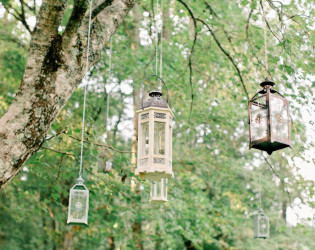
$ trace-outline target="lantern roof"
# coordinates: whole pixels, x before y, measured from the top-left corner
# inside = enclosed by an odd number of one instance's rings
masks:
[[[278,94],[283,98],[285,97],[272,87],[276,84],[275,83],[267,78],[266,77],[264,81],[260,83],[260,85],[263,89],[257,92],[251,99],[251,100],[255,99],[255,97],[259,94],[266,94],[268,91],[273,94],[277,93]]]
[[[76,180],[76,184],[83,185],[84,184],[84,180],[80,175]]]
[[[265,82],[264,80],[261,84],[260,82],[260,86],[264,88],[268,86],[272,87],[276,84],[275,83],[271,81],[267,78],[266,77]]]
[[[157,90],[154,90],[150,92],[149,95],[151,98],[146,101],[144,101],[141,107],[142,109],[152,107],[165,108],[169,109],[169,106],[166,100],[163,99],[162,96],[163,95],[161,91]]]

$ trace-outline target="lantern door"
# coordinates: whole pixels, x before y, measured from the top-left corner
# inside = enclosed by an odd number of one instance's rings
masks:
[[[256,98],[252,100],[249,104],[249,108],[250,130],[250,140],[251,144],[259,143],[268,139],[268,108],[266,100],[266,95],[262,95],[262,96]]]
[[[274,94],[270,94],[269,103],[270,101],[270,122],[271,138],[271,142],[277,142],[285,144],[290,144],[291,139],[290,136],[290,128],[289,105],[287,100],[279,96]]]
[[[260,212],[259,214],[254,217],[254,237],[257,238],[269,238],[269,221],[268,217],[264,215],[264,214]]]
[[[152,161],[153,166],[159,166],[157,165],[163,166],[161,165],[165,166],[169,157],[168,147],[169,147],[168,143],[166,143],[166,139],[170,139],[169,136],[168,122],[167,117],[167,113],[156,110],[157,111],[153,111],[153,141],[154,143],[152,155],[153,156]]]
[[[144,168],[149,165],[149,155],[150,135],[150,130],[149,121],[150,113],[148,109],[147,111],[140,113],[139,112],[138,120],[139,118],[138,127],[139,125],[138,132],[138,167]]]
[[[69,203],[68,212],[68,218],[67,223],[70,224],[88,224],[88,214],[89,196],[89,192],[87,188],[82,184],[76,184],[70,191]]]
[[[269,221],[267,217],[265,216],[259,216],[259,237],[264,238],[268,238],[269,236]]]

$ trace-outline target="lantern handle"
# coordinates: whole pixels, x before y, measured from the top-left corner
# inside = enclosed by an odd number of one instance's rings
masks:
[[[152,76],[157,78],[161,80],[163,83],[167,91],[167,100],[166,100],[169,106],[170,106],[169,97],[169,91],[167,86],[164,80],[160,77],[155,74],[150,74],[152,75],[148,75],[143,78],[142,85],[142,90],[141,107],[143,109],[144,93],[144,84],[145,80],[149,77],[153,77]]]

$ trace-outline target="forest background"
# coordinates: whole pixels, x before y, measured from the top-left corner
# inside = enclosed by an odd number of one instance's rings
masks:
[[[314,49],[315,35],[314,2],[303,0],[268,1],[246,0],[220,0],[204,1],[164,0],[163,18],[156,12],[156,1],[142,0],[134,5],[112,36],[112,66],[109,70],[110,43],[107,39],[100,58],[93,66],[87,77],[78,87],[52,124],[42,144],[19,169],[18,174],[0,190],[0,249],[236,249],[315,249],[314,236],[314,209],[315,153],[314,98],[315,74]],[[169,202],[159,205],[149,203],[150,183],[134,176],[136,143],[135,111],[140,105],[140,90],[143,77],[155,73],[155,20],[160,31],[163,20],[163,78],[167,83],[175,119],[173,135],[173,166],[175,177],[169,184]],[[38,0],[0,0],[0,118],[4,115],[13,101],[21,83],[29,53],[29,46],[42,1]],[[267,74],[264,62],[264,39],[262,5],[266,13],[269,69],[277,89],[289,99],[292,122],[292,149],[281,150],[269,156],[256,150],[248,150],[248,132],[247,101],[260,89],[259,84]],[[89,226],[67,226],[66,221],[69,191],[78,175],[83,94],[84,84],[88,85],[86,127],[86,138],[84,158],[84,177],[90,193]],[[258,168],[262,173],[262,197],[264,209],[270,220],[270,240],[254,240],[252,216],[259,208]],[[58,34],[63,34],[77,2],[68,0],[63,19],[58,28]],[[144,87],[147,93],[160,83],[151,81]],[[109,159],[113,162],[113,170],[104,172],[105,162]],[[106,119],[106,105],[109,97],[109,120]],[[109,133],[105,139],[106,127]]]

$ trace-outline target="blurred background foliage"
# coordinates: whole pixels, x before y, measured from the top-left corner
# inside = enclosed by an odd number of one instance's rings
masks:
[[[142,0],[134,8],[112,38],[112,77],[109,77],[109,42],[104,50],[102,59],[92,70],[84,84],[88,84],[86,138],[84,160],[84,177],[90,193],[89,226],[67,226],[66,222],[69,190],[78,175],[83,92],[82,85],[77,89],[52,126],[44,146],[29,159],[18,175],[0,193],[0,249],[244,249],[315,249],[313,218],[297,212],[296,223],[291,223],[287,215],[294,213],[296,205],[306,206],[311,212],[314,207],[314,182],[299,171],[303,166],[314,167],[314,125],[304,115],[311,112],[314,107],[314,3],[310,1],[263,1],[270,28],[268,32],[269,67],[277,88],[291,101],[293,148],[280,151],[268,156],[255,150],[248,151],[247,97],[242,83],[232,63],[217,45],[207,28],[198,21],[196,28],[184,1],[165,0],[163,38],[163,77],[168,84],[171,103],[175,116],[173,143],[173,166],[176,177],[169,183],[169,202],[163,205],[149,204],[150,183],[134,176],[131,158],[133,111],[139,105],[141,80],[144,76],[155,72],[154,26],[153,21],[156,13],[154,1]],[[266,74],[264,66],[262,17],[259,0],[221,1],[185,1],[195,18],[203,19],[209,26],[223,49],[231,56],[240,72],[250,97],[255,94]],[[14,97],[23,75],[32,22],[41,2],[0,0],[0,117],[4,114]],[[253,239],[252,215],[258,210],[258,167],[262,170],[262,189],[263,205],[270,220],[271,238],[266,240]],[[24,7],[28,28],[14,17],[24,3],[31,8]],[[113,169],[109,172],[104,171],[104,164],[109,159],[113,161]],[[108,125],[106,119],[106,101],[111,90]],[[65,26],[73,6],[70,0],[64,21]],[[144,89],[148,92],[159,83],[152,81]],[[109,129],[108,138],[104,138],[106,125]],[[58,31],[63,32],[64,26],[60,26]],[[108,143],[116,150],[108,149]]]

